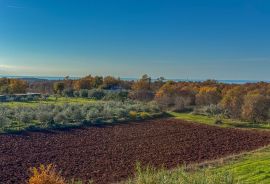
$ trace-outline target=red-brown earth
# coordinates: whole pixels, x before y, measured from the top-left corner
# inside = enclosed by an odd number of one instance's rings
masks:
[[[21,184],[26,183],[29,173],[29,168],[41,164],[53,163],[61,170],[64,177],[70,178],[93,179],[96,183],[101,184],[115,182],[123,180],[133,175],[135,163],[139,160],[143,165],[148,164],[159,167],[163,165],[168,168],[172,168],[183,163],[192,163],[215,159],[229,155],[251,150],[270,144],[270,133],[261,131],[251,131],[227,128],[222,128],[186,122],[181,120],[171,119],[161,119],[157,120],[152,120],[136,123],[136,122],[103,127],[92,127],[62,131],[40,132],[28,132],[16,135],[4,134],[0,135],[0,184]]]

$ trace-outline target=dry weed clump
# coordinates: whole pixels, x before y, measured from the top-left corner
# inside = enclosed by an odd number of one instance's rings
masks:
[[[29,179],[28,184],[67,184],[67,183],[63,177],[61,176],[59,172],[57,172],[55,166],[51,164],[47,165],[45,165],[41,164],[38,168],[36,167],[30,168],[32,176]]]

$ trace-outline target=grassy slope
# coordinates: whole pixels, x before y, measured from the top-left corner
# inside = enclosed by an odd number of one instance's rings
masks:
[[[212,168],[211,171],[215,172],[228,171],[232,172],[236,178],[245,183],[261,183],[265,184],[270,183],[270,147],[264,149],[243,155],[227,162],[224,164],[217,166],[217,165]],[[178,113],[170,112],[170,114],[176,118],[210,125],[214,125],[215,119],[214,117],[210,117],[201,115],[196,115],[188,113]],[[247,122],[243,122],[235,120],[228,119],[224,119],[222,127],[228,127],[249,128],[270,129],[269,124],[259,125]]]
[[[236,178],[237,179],[238,179],[242,182],[250,184],[257,183],[266,184],[270,183],[270,147],[261,150],[246,154],[228,162],[223,165],[216,167],[212,170],[216,172],[223,171],[229,171],[233,173]]]
[[[127,182],[122,183],[129,184],[270,184],[270,147],[255,151],[251,153],[246,153],[243,155],[226,159],[221,165],[220,161],[222,160],[215,161],[210,164],[206,165],[204,169],[197,169],[200,167],[196,166],[191,167],[193,171],[186,172],[180,167],[170,171],[171,170],[161,169],[157,170],[153,168],[141,169],[137,169],[136,176],[135,178],[131,179]]]
[[[169,112],[169,114],[178,119],[181,119],[194,122],[206,124],[211,125],[216,125],[214,124],[215,120],[215,117],[206,116],[202,115],[196,115],[189,113],[183,113]],[[270,129],[270,124],[268,123],[263,124],[259,124],[248,122],[241,121],[237,120],[227,119],[223,119],[223,124],[217,126],[226,127],[232,127],[243,128],[247,128],[266,129]]]
[[[0,104],[6,105],[13,106],[11,107],[22,106],[35,106],[41,104],[55,104],[59,105],[67,103],[82,103],[80,104],[88,103],[92,103],[96,101],[92,99],[82,98],[73,98],[61,97],[56,99],[55,97],[50,97],[46,100],[33,101],[25,102],[5,102]]]

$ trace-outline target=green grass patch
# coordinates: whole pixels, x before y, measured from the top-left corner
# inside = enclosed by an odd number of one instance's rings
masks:
[[[136,178],[130,179],[127,183],[132,184],[150,184],[154,183],[159,184],[169,183],[176,184],[187,184],[185,183],[194,184],[204,184],[221,183],[226,184],[228,183],[233,184],[237,184],[241,183],[246,184],[270,184],[270,146],[253,152],[245,153],[239,156],[236,156],[225,159],[225,161],[222,159],[205,164],[204,164],[203,168],[197,165],[190,167],[193,169],[183,169],[183,167],[179,167],[173,170],[160,169],[156,169],[149,167],[143,169],[137,168]],[[215,125],[215,117],[201,115],[197,115],[189,113],[183,113],[169,112],[169,114],[177,119],[182,119],[188,121],[210,125],[225,127],[250,128],[266,129],[270,129],[269,124],[257,124],[249,122],[245,122],[237,120],[227,119],[223,119],[223,125]]]
[[[270,182],[270,147],[266,147],[268,148],[261,149],[261,150],[246,154],[229,161],[223,165],[219,166],[215,167],[217,168],[210,169],[214,172],[221,172],[228,171],[232,173],[235,177],[238,180],[246,184],[269,184]]]
[[[181,167],[178,168],[172,171],[169,171],[165,169],[158,169],[158,170],[152,167],[149,167],[143,168],[139,165],[137,165],[135,177],[125,182],[122,183],[125,184],[241,184],[234,177],[231,173],[227,171],[217,172],[213,172],[209,170],[202,170],[198,172],[187,172]]]
[[[156,169],[152,167],[148,167],[144,168],[137,166],[136,170],[136,174],[134,178],[129,179],[128,181],[122,183],[133,184],[241,184],[270,184],[270,147],[268,147],[263,149],[233,157],[225,159],[222,163],[220,163],[222,159],[215,161],[210,164],[204,164],[204,166],[195,165],[187,167],[179,167],[175,169],[171,170],[161,169]]]
[[[7,105],[11,107],[26,106],[34,107],[41,104],[49,104],[60,105],[68,103],[78,103],[80,104],[93,103],[97,101],[93,99],[84,98],[74,97],[75,98],[65,97],[60,97],[58,98],[54,97],[50,97],[45,100],[40,100],[25,102],[2,102],[1,104]]]
[[[203,115],[198,115],[190,113],[182,113],[172,112],[168,112],[169,114],[177,119],[180,119],[188,121],[210,125],[216,125],[215,123],[216,119],[215,117]],[[225,127],[246,128],[265,129],[270,129],[270,123],[255,123],[242,121],[238,120],[230,119],[222,119],[223,124],[216,126]]]

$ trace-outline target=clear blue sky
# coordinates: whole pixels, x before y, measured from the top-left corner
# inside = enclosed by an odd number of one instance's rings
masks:
[[[138,77],[145,73],[154,77],[163,76],[170,78],[206,79],[210,78],[221,79],[239,79],[270,80],[270,0],[191,0],[179,1],[163,0],[47,0],[0,0],[0,74],[8,75],[81,76],[88,74],[101,75],[111,75],[123,77]]]

